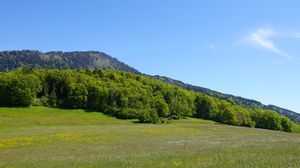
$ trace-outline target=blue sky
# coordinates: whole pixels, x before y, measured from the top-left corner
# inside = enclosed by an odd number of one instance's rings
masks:
[[[132,66],[145,73],[168,76],[185,82],[244,97],[258,100],[266,104],[273,104],[296,111],[300,113],[300,80],[299,76],[300,70],[300,9],[299,11],[300,1],[294,0],[281,1],[267,0],[228,0],[224,1],[210,0],[153,0],[149,1],[143,0],[109,0],[105,1],[95,0],[78,1],[74,0],[50,0],[46,1],[34,0],[19,1],[15,0],[1,0],[0,9],[0,50],[35,49],[43,51],[58,50],[68,51],[79,50],[97,50],[105,52]]]

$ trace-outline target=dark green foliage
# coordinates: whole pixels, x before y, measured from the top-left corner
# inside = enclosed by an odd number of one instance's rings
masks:
[[[33,68],[27,65],[28,66],[24,65],[26,66],[23,66],[20,68],[23,74],[28,74],[33,73]]]
[[[93,70],[48,70],[22,69],[14,72],[0,73],[0,106],[19,106],[42,105],[53,107],[90,109],[100,111],[113,116],[124,119],[138,119],[142,122],[151,123],[163,123],[167,119],[177,119],[194,116],[200,118],[209,119],[227,124],[241,126],[255,127],[292,132],[298,131],[298,125],[273,111],[267,110],[263,110],[251,109],[232,104],[226,101],[222,100],[206,95],[186,90],[146,77],[132,73],[114,70],[97,69]]]
[[[296,123],[300,124],[300,114],[283,108],[272,105],[267,105],[269,106],[264,106],[263,110],[264,109],[266,109],[275,111],[284,116],[288,118],[293,121],[298,122]]]
[[[89,84],[91,85],[87,86],[88,92],[87,107],[89,107],[96,110],[103,111],[106,109],[108,102],[108,97],[109,93],[107,88],[99,86],[100,85],[93,84],[95,85]]]
[[[282,117],[278,115],[277,115],[272,111],[264,111],[260,110],[252,116],[252,120],[256,123],[256,127],[261,128],[265,128],[275,130],[283,130],[283,126],[284,127],[286,127],[286,123],[281,123]],[[286,129],[286,128],[284,129],[285,131]]]
[[[121,72],[120,74],[116,74],[106,73],[102,68],[115,69],[140,74],[140,72],[133,68],[102,52],[93,51],[81,52],[59,52],[61,51],[43,53],[38,51],[26,50],[20,51],[8,51],[0,52],[0,71],[7,71],[23,67],[19,70],[24,74],[31,74],[35,73],[33,68],[62,69],[86,69],[82,72],[89,76],[93,75],[101,79],[109,78],[111,80],[117,82],[121,82],[129,79],[138,82],[142,82],[142,76],[135,76]],[[286,109],[271,105],[266,106],[257,101],[222,93],[205,88],[191,85],[167,77],[155,76],[148,76],[176,86],[184,89],[191,90],[219,99],[224,100],[232,104],[248,108],[255,109],[272,110],[300,124],[300,114],[294,112]],[[63,98],[67,96],[66,86],[72,81],[63,80],[57,83],[52,82],[66,75],[60,75],[58,71],[53,71],[51,75],[46,78],[45,74],[41,73],[36,74],[40,80],[42,87],[42,92],[39,92],[37,96],[40,97],[44,95],[48,98],[54,88],[57,95],[52,94],[52,98],[47,102],[52,106],[61,106],[63,102]],[[168,115],[184,116],[193,114],[193,100],[191,98],[184,100],[180,99],[181,95],[176,95],[177,92],[168,90],[165,91],[161,89],[166,89],[160,84],[158,85],[153,85],[153,92],[157,91],[161,93],[164,98],[166,103],[170,105]],[[104,104],[107,102],[97,103],[97,109],[103,111],[106,105],[117,107],[121,103],[125,106],[129,105],[130,107],[139,108],[144,108],[141,102],[146,99],[136,94],[133,97],[131,92],[129,96],[119,95],[113,93],[108,96],[109,104]],[[91,103],[90,96],[87,104]],[[170,96],[174,98],[171,102]],[[60,99],[56,100],[55,95]],[[96,68],[93,72],[91,68]],[[119,76],[129,76],[124,78]],[[148,99],[147,101],[152,101]]]
[[[57,90],[53,89],[50,94],[49,97],[48,101],[48,105],[52,107],[56,107],[57,105],[57,100],[56,91]]]
[[[36,97],[36,95],[41,89],[40,81],[39,80],[36,76],[24,74],[20,74],[19,72],[15,73],[4,73],[0,74],[0,106],[27,106],[31,105]]]
[[[221,104],[220,113],[219,112],[218,117],[219,121],[220,121],[227,124],[233,125],[237,125],[236,116],[235,117],[235,112],[230,105],[226,104]]]
[[[264,105],[261,103],[257,101],[240,97],[228,94],[224,94],[216,91],[205,88],[184,83],[180,81],[172,79],[167,77],[159,76],[148,76],[157,79],[166,83],[172,84],[172,85],[186,89],[191,90],[207,95],[223,100],[224,100],[233,104],[241,106],[248,108],[256,109],[271,110],[275,111],[280,114],[300,124],[300,114],[297,113],[289,110],[285,109],[272,105]]]
[[[209,119],[214,119],[218,121],[221,120],[218,115],[219,110],[217,105],[215,101],[212,97],[201,95],[203,96],[197,96],[195,100],[195,116],[200,118]]]
[[[24,66],[28,67],[24,71],[30,71],[30,68],[36,68],[59,69],[69,69],[67,68],[76,69],[104,68],[114,69],[137,73],[139,74],[140,72],[133,68],[102,52],[93,51],[81,52],[62,52],[58,51],[43,53],[38,51],[28,50],[23,50],[21,51],[8,51],[0,52],[0,71],[6,71],[18,68],[19,67]]]
[[[295,129],[293,126],[293,122],[288,119],[285,117],[281,117],[281,123],[283,131],[290,132],[295,132],[297,131],[293,129]]]
[[[140,110],[129,108],[125,108],[121,109],[112,109],[107,112],[111,113],[118,118],[125,119],[133,119],[140,115]]]
[[[275,130],[280,130],[290,132],[297,131],[294,129],[299,129],[299,126],[287,118],[277,114],[273,111],[267,110],[261,110],[249,109],[239,106],[231,104],[225,101],[216,99],[208,96],[199,95],[195,99],[195,112],[194,116],[206,119],[210,119],[227,124],[241,126],[254,127],[270,129]]]
[[[65,102],[66,103],[65,106],[69,108],[85,108],[86,106],[87,101],[88,97],[88,92],[84,84],[79,83],[70,83],[67,88],[67,96]]]
[[[158,115],[156,111],[153,109],[144,109],[146,110],[141,110],[140,114],[139,114],[138,118],[141,122],[148,123],[160,123],[161,121],[161,120]]]
[[[157,98],[155,101],[154,99],[153,106],[157,113],[159,117],[167,117],[169,113],[169,107],[168,105],[163,98]]]

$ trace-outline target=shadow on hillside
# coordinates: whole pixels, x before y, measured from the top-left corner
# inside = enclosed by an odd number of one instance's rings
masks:
[[[83,108],[84,112],[89,113],[100,113],[106,116],[111,117],[122,120],[125,120],[126,122],[126,120],[132,123],[143,123],[141,122],[136,119],[126,119],[118,117],[108,113],[98,111],[91,109],[84,109]]]
[[[216,122],[214,122],[214,124],[219,125],[227,125],[227,124]]]

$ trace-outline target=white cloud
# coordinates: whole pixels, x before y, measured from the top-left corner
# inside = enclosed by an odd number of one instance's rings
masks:
[[[295,38],[300,38],[300,32],[296,32],[298,33],[294,33],[293,36]]]
[[[281,55],[289,59],[292,57],[286,53],[276,46],[274,42],[273,43],[272,38],[278,36],[278,33],[274,30],[272,28],[266,27],[261,27],[257,29],[249,33],[249,34],[244,37],[244,41],[246,42],[268,50],[280,55]],[[299,37],[300,39],[300,36]]]
[[[207,45],[207,48],[212,49],[217,49],[217,47],[215,45],[211,44]]]

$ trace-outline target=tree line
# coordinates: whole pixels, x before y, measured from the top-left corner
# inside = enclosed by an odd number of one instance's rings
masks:
[[[278,113],[294,121],[299,124],[300,124],[300,114],[297,113],[289,110],[272,105],[265,105],[258,101],[232,95],[228,94],[221,93],[213,90],[201,87],[188,84],[182,82],[168,77],[155,75],[156,76],[148,76],[157,79],[166,83],[168,83],[185,89],[190,90],[214,97],[219,99],[224,100],[232,104],[245,107],[247,108],[256,109],[260,109],[276,111]]]
[[[253,109],[231,104],[231,103],[204,94],[186,90],[154,79],[133,73],[115,70],[102,69],[60,70],[34,69],[28,67],[24,67],[15,71],[0,73],[0,106],[7,106],[11,107],[20,106],[29,106],[33,105],[66,108],[80,108],[90,110],[94,110],[123,119],[139,119],[140,122],[153,123],[161,123],[165,122],[169,119],[178,119],[188,117],[194,117],[208,119],[227,124],[239,126],[254,127],[291,132],[295,132],[299,131],[299,125],[273,111],[269,110]]]

